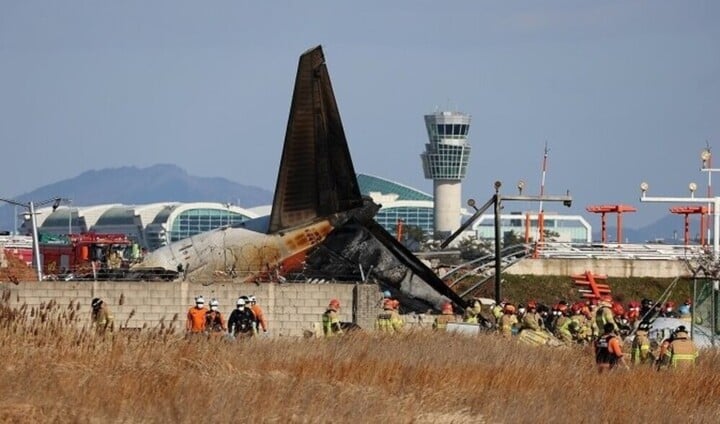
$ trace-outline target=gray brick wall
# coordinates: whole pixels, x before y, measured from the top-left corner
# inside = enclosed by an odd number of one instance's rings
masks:
[[[341,303],[341,321],[355,322],[363,328],[371,329],[376,315],[380,293],[377,285],[332,284],[246,284],[218,283],[206,286],[197,283],[177,282],[21,282],[18,286],[10,283],[0,283],[1,289],[10,291],[10,302],[12,306],[26,305],[35,307],[54,299],[59,305],[66,305],[73,301],[80,302],[81,325],[89,324],[90,304],[93,297],[100,297],[109,305],[118,324],[132,328],[155,327],[163,320],[166,325],[176,317],[175,328],[184,329],[186,312],[194,303],[194,296],[203,295],[207,303],[212,298],[217,298],[226,320],[240,295],[255,295],[265,312],[272,336],[302,336],[305,331],[317,331],[320,327],[321,315],[325,311],[330,299],[337,298]]]

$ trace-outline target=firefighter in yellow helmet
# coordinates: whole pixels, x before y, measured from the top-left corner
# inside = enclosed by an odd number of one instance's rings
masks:
[[[340,322],[339,314],[340,306],[340,302],[336,299],[332,299],[329,304],[325,312],[323,313],[322,318],[323,332],[326,337],[332,337],[343,333]]]
[[[388,333],[396,333],[401,332],[404,326],[404,322],[397,310],[398,304],[396,300],[387,297],[383,302],[383,311],[378,314],[375,325],[377,331]]]
[[[453,308],[451,303],[447,302],[442,305],[441,310],[441,315],[437,316],[434,321],[433,326],[434,329],[443,330],[446,328],[448,323],[453,322],[457,322],[457,318],[454,313]]]

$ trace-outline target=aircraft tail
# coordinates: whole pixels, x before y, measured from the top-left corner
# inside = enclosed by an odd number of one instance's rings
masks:
[[[317,218],[361,207],[363,203],[340,117],[321,46],[305,51],[300,57],[272,209],[268,233],[273,233],[309,222]]]

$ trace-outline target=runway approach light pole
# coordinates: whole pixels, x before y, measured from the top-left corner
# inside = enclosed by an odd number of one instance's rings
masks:
[[[35,211],[35,207],[42,206],[52,203],[53,211],[59,207],[62,202],[68,202],[71,200],[64,198],[58,197],[35,203],[31,201],[24,203],[8,199],[0,198],[0,201],[26,208],[31,220],[32,226],[33,261],[35,265],[38,281],[42,281],[43,277],[42,266],[39,247],[39,237],[37,227],[37,212]]]
[[[690,197],[656,197],[646,196],[650,185],[646,182],[640,183],[641,195],[640,202],[663,203],[704,203],[713,205],[713,214],[714,218],[713,227],[713,255],[716,260],[719,256],[720,250],[720,240],[717,236],[720,232],[720,214],[718,214],[720,205],[720,196],[712,197],[695,197],[695,192],[698,188],[696,183],[693,182],[689,183],[688,188],[690,192]]]
[[[568,190],[566,196],[548,195],[521,195],[525,184],[522,180],[517,185],[519,195],[500,195],[500,189],[502,185],[501,181],[495,181],[494,185],[495,193],[482,207],[477,209],[475,199],[470,199],[466,203],[476,211],[461,227],[440,244],[440,248],[445,248],[464,231],[472,225],[491,205],[494,206],[494,237],[495,241],[494,246],[495,286],[494,288],[496,305],[501,303],[501,267],[500,230],[501,226],[500,213],[502,201],[548,202],[562,202],[564,206],[571,207],[572,203],[572,199]]]

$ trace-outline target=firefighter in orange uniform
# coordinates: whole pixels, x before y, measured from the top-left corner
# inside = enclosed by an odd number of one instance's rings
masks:
[[[608,322],[603,325],[604,333],[600,338],[595,341],[595,356],[598,372],[600,373],[614,369],[618,363],[622,363],[626,369],[628,366],[624,359],[624,355],[622,351],[619,338],[615,333],[615,328],[614,323]]]
[[[250,308],[255,315],[259,327],[257,332],[259,335],[261,331],[263,335],[267,335],[268,331],[268,324],[262,308],[257,303],[256,295],[249,295],[248,299],[250,303]]]
[[[199,334],[204,332],[206,327],[206,316],[207,310],[205,307],[205,302],[203,296],[197,296],[195,299],[195,305],[189,309],[187,314],[186,329],[187,333],[192,334]]]

